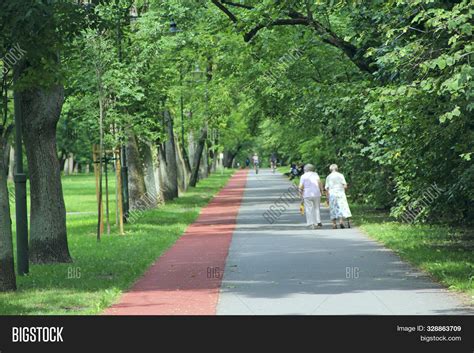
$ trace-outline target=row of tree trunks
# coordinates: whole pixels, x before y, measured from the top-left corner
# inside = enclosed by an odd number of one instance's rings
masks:
[[[63,171],[64,175],[72,174],[76,174],[81,171],[86,174],[90,174],[90,164],[81,165],[77,162],[75,160],[72,169],[72,165],[68,165],[70,159],[64,159],[62,162],[60,159],[60,169]],[[13,181],[15,164],[15,151],[13,147],[8,143],[4,152],[5,164],[8,168],[7,169],[8,181]]]
[[[56,130],[64,98],[64,88],[60,84],[49,88],[33,88],[19,92],[24,127],[23,134],[30,177],[30,196],[31,200],[30,217],[30,262],[35,263],[63,263],[72,261],[68,248],[66,224],[66,212],[62,190],[60,162],[57,157]],[[131,208],[136,207],[147,191],[155,195],[162,191],[164,200],[171,200],[178,196],[179,184],[183,192],[188,184],[196,186],[199,169],[202,177],[207,177],[207,152],[205,148],[208,129],[203,129],[194,156],[193,168],[182,153],[177,150],[173,130],[173,122],[169,111],[164,111],[165,123],[168,136],[167,141],[160,144],[158,154],[161,184],[158,192],[151,153],[145,153],[146,168],[142,163],[136,138],[133,134],[130,135],[127,147]],[[0,226],[1,233],[4,238],[0,246],[0,259],[3,270],[0,282],[1,289],[14,288],[14,278],[12,254],[10,213],[8,200],[0,200],[1,207],[0,212],[1,217]],[[6,163],[7,158],[1,158],[0,173],[0,194],[7,198],[6,184],[9,170],[13,170],[14,159],[9,157],[10,163]],[[67,172],[74,172],[73,157],[69,156]],[[9,152],[6,143],[2,145],[1,156]],[[10,263],[12,272],[8,270]],[[7,237],[11,242],[5,241]]]
[[[79,165],[78,163],[74,161],[74,156],[71,152],[65,160],[63,167],[63,171],[64,175],[71,175],[78,172]]]
[[[241,146],[237,146],[239,147],[234,151],[230,151],[228,150],[224,151],[223,164],[223,166],[227,168],[231,168],[234,166],[235,158],[240,150],[241,148]]]
[[[208,173],[207,166],[206,135],[202,135],[195,150],[191,147],[189,153],[192,163],[191,164],[186,154],[186,150],[180,146],[174,134],[173,120],[169,111],[165,110],[163,113],[164,128],[166,132],[166,140],[158,142],[156,146],[156,159],[152,147],[149,143],[138,143],[136,136],[131,132],[127,148],[129,175],[130,201],[131,207],[143,207],[143,203],[139,200],[144,200],[146,195],[147,206],[153,207],[157,205],[149,203],[150,199],[158,201],[169,201],[178,197],[180,192],[184,192],[191,183],[192,176],[192,172],[196,170],[201,173],[201,177],[206,177]],[[192,165],[198,167],[192,168]],[[196,154],[200,151],[199,155]]]
[[[56,130],[64,99],[64,89],[62,85],[56,85],[50,88],[33,88],[19,92],[19,96],[23,122],[23,135],[27,158],[30,177],[30,197],[31,201],[30,222],[30,262],[35,263],[47,263],[70,262],[71,258],[68,247],[66,225],[66,213],[61,182],[60,167],[57,155]]]
[[[7,138],[2,133],[0,136],[0,292],[7,291],[16,290],[16,283],[13,256],[12,231],[12,224],[10,216],[9,198],[9,194],[7,186],[8,162],[7,158],[10,151],[7,145]]]

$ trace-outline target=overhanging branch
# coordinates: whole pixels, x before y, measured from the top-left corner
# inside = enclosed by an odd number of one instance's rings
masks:
[[[241,4],[240,3],[236,3],[228,1],[222,0],[221,2],[224,4],[231,6],[238,7],[250,10],[254,8],[253,6]]]
[[[244,34],[244,38],[245,42],[249,42],[261,29],[275,26],[288,25],[304,25],[312,28],[322,41],[343,51],[348,58],[361,70],[370,73],[376,72],[376,66],[372,60],[363,57],[363,51],[362,51],[351,43],[341,38],[334,32],[315,19],[309,7],[307,7],[308,17],[292,9],[287,12],[288,19],[278,19],[265,24],[258,24],[248,32]],[[234,24],[238,22],[237,17],[222,4],[225,3],[230,6],[244,7],[250,10],[252,7],[231,2],[232,1],[216,0],[211,0],[215,5],[229,17]]]
[[[236,16],[223,5],[220,1],[216,0],[211,0],[214,5],[218,7],[221,11],[225,13],[233,23],[237,23],[238,21]]]
[[[247,43],[248,42],[258,33],[258,31],[264,28],[275,26],[286,25],[309,25],[308,19],[304,18],[293,18],[291,19],[279,19],[271,22],[271,23],[263,25],[263,24],[258,25],[244,35],[244,39]]]

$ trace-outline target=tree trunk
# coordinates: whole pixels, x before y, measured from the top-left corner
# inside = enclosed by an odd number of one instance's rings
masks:
[[[187,175],[187,180],[189,180],[192,168],[191,169],[190,159],[186,150],[185,146],[183,145],[179,151],[180,154],[184,164],[185,171],[188,176]],[[187,187],[187,182],[186,185]]]
[[[150,207],[156,207],[159,203],[160,199],[159,194],[159,186],[155,178],[154,171],[155,170],[153,160],[153,155],[151,147],[149,143],[144,143],[141,148],[143,152],[145,180],[146,192],[149,197]]]
[[[61,151],[59,159],[60,166],[60,170],[63,171],[64,171],[65,166],[67,159],[66,155],[63,151],[62,153]]]
[[[235,158],[240,150],[242,146],[238,146],[236,150],[237,151],[224,151],[224,156],[223,163],[224,167],[228,168],[232,168],[234,163]]]
[[[69,160],[70,162],[69,158],[66,158],[63,165],[63,175],[65,176],[69,175]]]
[[[201,132],[201,135],[198,142],[196,150],[194,154],[194,161],[192,165],[193,167],[191,175],[191,177],[189,185],[193,187],[195,187],[197,183],[199,175],[199,171],[206,141],[207,137],[207,127],[204,127]]]
[[[180,146],[178,140],[176,140],[177,148],[176,147],[177,154],[176,152],[177,162],[178,182],[179,192],[186,192],[189,182],[191,172],[189,164],[189,161],[185,161],[187,157],[183,156],[183,153],[185,153],[184,147]]]
[[[13,181],[14,171],[15,163],[14,148],[10,146],[8,149],[9,151],[8,173],[8,181]]]
[[[160,202],[164,202],[163,191],[163,182],[161,176],[160,165],[160,161],[159,150],[157,150],[157,156],[155,160],[154,167],[154,176],[157,187],[158,195]]]
[[[165,110],[164,114],[166,131],[168,136],[166,141],[160,144],[159,149],[159,163],[162,186],[162,193],[165,201],[168,201],[178,197],[179,188],[178,187],[178,172],[176,150],[173,127],[173,121],[168,110]]]
[[[184,176],[183,180],[185,185],[182,185],[182,191],[186,191],[188,186],[191,175],[192,169],[191,163],[192,157],[188,153],[184,144],[186,141],[181,141],[177,138],[175,140],[177,148],[178,166],[178,173],[182,173]],[[183,169],[180,172],[179,168]]]
[[[69,153],[68,165],[69,171],[68,169],[68,174],[71,175],[74,173],[74,157],[72,153],[70,155]]]
[[[16,289],[16,282],[13,257],[12,230],[12,224],[10,216],[9,195],[7,184],[7,165],[4,157],[5,151],[11,152],[7,148],[6,138],[4,136],[0,136],[0,292],[8,291]]]
[[[218,158],[218,154],[216,151],[215,147],[211,147],[213,148],[209,148],[209,156],[211,160],[211,164],[209,169],[209,173],[215,173],[217,169]]]
[[[233,153],[227,150],[224,151],[224,156],[223,163],[225,167],[229,168],[232,164],[232,159],[233,161],[232,155]]]
[[[192,131],[190,131],[188,137],[188,150],[190,166],[191,170],[191,175],[193,170],[195,166],[194,164],[196,160],[196,151],[197,147],[195,139],[194,132]]]
[[[31,202],[30,221],[30,261],[34,263],[55,263],[72,262],[68,247],[66,223],[66,213],[62,189],[59,161],[57,155],[56,130],[64,99],[64,88],[59,84],[48,89],[34,88],[19,92],[23,123],[23,134],[27,157],[30,176],[30,198]]]
[[[140,156],[139,152],[138,145],[135,134],[132,132],[129,133],[129,138],[126,150],[127,155],[128,171],[129,192],[130,206],[130,210],[138,208],[143,208],[143,201],[145,197],[146,191],[144,172],[144,170]]]
[[[199,173],[199,179],[204,179],[208,177],[209,173],[209,150],[207,144],[207,142],[205,141],[202,155],[200,164]]]

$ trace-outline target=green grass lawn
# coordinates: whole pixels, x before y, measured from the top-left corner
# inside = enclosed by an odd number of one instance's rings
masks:
[[[353,222],[370,237],[380,242],[397,253],[403,259],[427,272],[435,279],[450,289],[465,293],[470,297],[470,301],[474,304],[474,230],[470,229],[451,228],[440,225],[406,224],[398,222],[388,216],[387,212],[378,212],[369,206],[355,205],[350,203],[350,194],[348,198],[353,216]],[[279,167],[278,172],[285,173],[289,171],[289,167]],[[296,178],[292,181],[297,185],[300,178]]]
[[[122,292],[131,286],[137,278],[141,276],[150,265],[182,235],[187,226],[196,219],[200,211],[227,182],[234,171],[225,171],[223,175],[217,173],[200,182],[196,188],[192,188],[178,199],[156,209],[147,211],[133,224],[126,225],[126,235],[119,235],[115,223],[115,201],[114,181],[111,182],[111,213],[112,231],[111,235],[103,235],[102,240],[97,243],[96,236],[97,219],[96,212],[95,180],[93,175],[63,177],[63,186],[67,212],[68,241],[71,254],[74,260],[73,264],[31,265],[29,275],[17,278],[18,292],[0,294],[0,315],[98,314],[116,300]]]

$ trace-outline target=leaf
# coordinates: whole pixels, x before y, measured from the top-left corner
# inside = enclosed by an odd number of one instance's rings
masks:
[[[442,115],[441,116],[439,119],[440,122],[443,123],[447,121],[447,120],[451,121],[454,117],[457,117],[461,115],[461,112],[459,106],[456,106],[453,110]]]
[[[445,67],[446,69],[446,64],[447,64],[445,59],[441,58],[440,57],[437,61],[437,65],[442,71]]]

